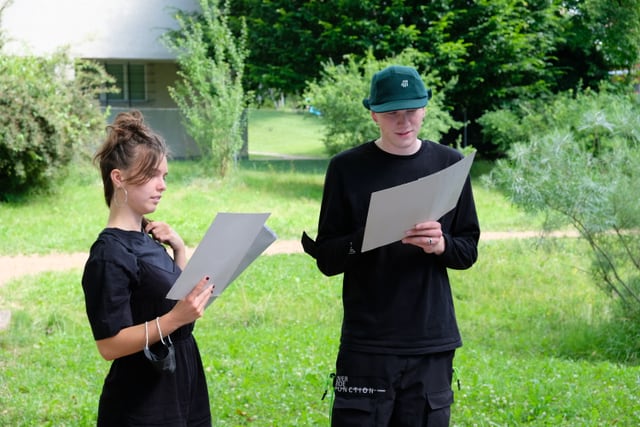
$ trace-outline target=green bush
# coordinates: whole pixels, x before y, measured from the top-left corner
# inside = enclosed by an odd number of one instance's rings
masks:
[[[310,82],[305,91],[304,96],[308,103],[321,112],[326,131],[323,141],[328,154],[332,155],[378,136],[379,132],[368,111],[363,107],[362,100],[368,96],[372,77],[374,73],[392,64],[408,65],[421,69],[417,64],[422,56],[414,50],[407,50],[398,56],[382,61],[377,61],[370,55],[362,61],[349,56],[343,64],[336,65],[332,62],[324,63],[322,77],[319,81]],[[457,128],[461,125],[454,121],[443,106],[444,92],[445,88],[438,90],[433,86],[442,86],[436,72],[431,72],[426,77],[426,86],[432,88],[434,94],[428,105],[421,137],[437,141],[452,128]]]
[[[65,168],[77,152],[81,152],[89,142],[95,142],[104,128],[105,118],[97,104],[95,96],[98,91],[104,91],[107,79],[99,66],[89,62],[79,62],[75,64],[62,52],[48,58],[0,56],[0,115],[0,200],[5,200],[38,189],[46,189],[53,180],[65,172]]]
[[[568,129],[583,143],[589,145],[588,149],[599,149],[599,145],[612,131],[615,122],[615,132],[622,132],[629,138],[635,138],[637,120],[625,121],[619,119],[627,114],[624,110],[628,108],[636,102],[629,94],[611,86],[603,85],[598,92],[588,89],[576,92],[569,91],[531,100],[521,100],[502,109],[487,112],[477,121],[482,127],[483,139],[495,146],[498,153],[506,153],[512,145],[525,142],[534,137],[545,134],[557,129]]]
[[[640,322],[640,264],[637,257],[640,252],[640,211],[636,190],[640,177],[640,105],[636,99],[629,96],[602,91],[581,93],[573,99],[563,95],[550,104],[548,109],[531,110],[519,120],[520,127],[511,125],[501,130],[510,129],[513,135],[529,134],[527,140],[520,142],[513,141],[507,158],[499,161],[492,175],[492,180],[505,190],[516,204],[528,210],[547,213],[546,228],[551,229],[567,223],[574,227],[591,248],[592,262],[592,274],[595,284],[620,304],[621,317]],[[542,123],[546,126],[533,126]]]

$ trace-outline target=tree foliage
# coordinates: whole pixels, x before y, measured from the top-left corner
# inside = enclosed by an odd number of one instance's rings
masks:
[[[434,55],[433,66],[441,71],[443,78],[459,77],[459,82],[450,92],[448,100],[458,118],[465,116],[476,119],[488,108],[500,106],[515,99],[525,99],[539,96],[552,90],[554,76],[557,71],[549,66],[559,23],[551,2],[546,1],[492,0],[481,0],[466,6],[466,2],[451,2],[457,4],[456,10],[447,10],[446,18],[438,21],[444,33],[442,42],[447,46],[457,42],[460,47],[455,66],[451,68],[449,55]]]
[[[343,64],[335,64],[330,61],[323,65],[322,78],[309,84],[304,96],[308,102],[321,111],[326,130],[323,140],[328,153],[334,154],[379,136],[379,130],[371,118],[369,111],[363,107],[362,100],[368,96],[372,75],[389,65],[396,64],[411,65],[418,68],[421,55],[416,51],[409,49],[399,55],[383,61],[375,60],[371,54],[362,60],[349,56]],[[450,116],[441,103],[445,95],[441,92],[436,92],[428,105],[421,136],[436,141],[451,128],[459,126]],[[429,87],[439,81],[436,72],[426,76],[425,86]]]
[[[364,56],[370,49],[378,59],[397,54],[414,43],[420,32],[410,19],[411,11],[403,2],[380,2],[375,0],[339,1],[242,0],[233,2],[231,12],[235,17],[246,17],[249,33],[249,54],[246,83],[248,88],[262,94],[267,98],[273,98],[281,94],[299,94],[305,89],[306,81],[320,77],[323,63],[332,62],[338,64],[342,63],[344,56],[351,54]]]
[[[0,200],[5,200],[38,189],[47,189],[54,180],[62,175],[75,155],[85,152],[90,145],[95,145],[101,136],[106,118],[96,101],[97,93],[110,91],[108,84],[110,79],[99,65],[89,61],[72,61],[64,51],[47,58],[0,56],[0,158]]]
[[[512,115],[517,125],[501,128],[502,133],[512,133],[517,126],[524,128],[516,133],[529,135],[528,140],[512,144],[507,159],[499,161],[493,175],[493,182],[505,189],[515,203],[529,210],[547,212],[548,216],[547,228],[554,228],[568,221],[590,245],[592,256],[592,272],[596,284],[620,303],[625,316],[640,322],[640,211],[635,190],[640,178],[640,106],[637,100],[626,95],[617,95],[604,90],[599,93],[587,91],[572,95],[561,95],[547,106],[542,103],[525,107]]]
[[[239,0],[232,3],[231,13],[234,17],[245,16],[250,29],[248,42],[249,52],[245,86],[266,98],[303,92],[307,82],[321,77],[326,62],[341,65],[349,57],[364,58],[371,54],[378,60],[390,58],[409,48],[422,52],[426,60],[424,69],[438,71],[442,82],[456,81],[455,85],[447,90],[444,102],[456,120],[468,123],[473,143],[487,154],[495,148],[480,139],[479,127],[474,121],[485,113],[524,99],[532,99],[570,89],[587,87],[596,88],[612,69],[630,69],[638,60],[640,41],[640,0],[477,0],[441,0],[426,2],[414,0],[382,1],[344,1]],[[460,131],[453,131],[444,139],[450,143],[458,138]]]
[[[182,112],[186,128],[197,144],[205,161],[209,162],[219,176],[225,176],[242,145],[243,119],[243,111],[245,107],[245,95],[242,83],[246,55],[246,27],[241,27],[240,36],[233,35],[228,23],[228,1],[221,8],[219,0],[200,0],[202,15],[192,15],[180,14],[176,17],[180,25],[180,30],[169,33],[165,39],[166,45],[175,52],[180,69],[178,73],[179,79],[173,87],[169,87],[170,94]]]

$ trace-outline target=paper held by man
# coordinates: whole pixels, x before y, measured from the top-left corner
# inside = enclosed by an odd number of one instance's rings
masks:
[[[368,251],[402,239],[407,231],[418,223],[431,220],[437,220],[454,208],[460,195],[475,155],[475,151],[448,167],[435,173],[411,182],[375,192],[371,196],[362,246],[362,252]]]
[[[227,287],[234,280],[267,248],[277,239],[275,233],[264,224],[271,213],[221,213],[217,214],[200,243],[189,260],[183,272],[178,278],[166,296],[169,299],[179,300],[185,297],[202,277],[209,276],[215,285],[214,291],[207,305],[211,304]]]

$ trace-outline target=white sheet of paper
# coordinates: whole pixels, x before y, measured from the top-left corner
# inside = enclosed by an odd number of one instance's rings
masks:
[[[437,220],[455,207],[475,156],[475,151],[449,167],[427,176],[411,182],[372,193],[367,218],[362,247],[363,252],[400,240],[404,237],[406,231],[418,223],[430,220]]]
[[[270,213],[218,213],[198,246],[195,250],[182,273],[172,287],[166,297],[170,299],[178,300],[185,297],[202,277],[209,276],[215,285],[214,291],[207,305],[211,304],[227,287],[234,280],[269,246],[276,240],[277,235],[264,224]]]

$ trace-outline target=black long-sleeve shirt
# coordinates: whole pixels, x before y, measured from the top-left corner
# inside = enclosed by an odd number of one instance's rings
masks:
[[[452,350],[462,345],[457,324],[447,269],[468,269],[477,260],[477,248],[480,232],[470,181],[467,177],[456,207],[440,219],[446,246],[442,255],[426,254],[421,248],[397,242],[362,253],[361,247],[371,193],[377,191],[416,180],[448,167],[462,158],[462,154],[451,148],[425,140],[417,153],[408,156],[394,155],[381,150],[371,141],[337,155],[331,160],[327,170],[318,226],[318,235],[312,253],[321,272],[329,276],[343,273],[343,301],[344,315],[340,347],[355,351],[395,354],[423,354]]]

